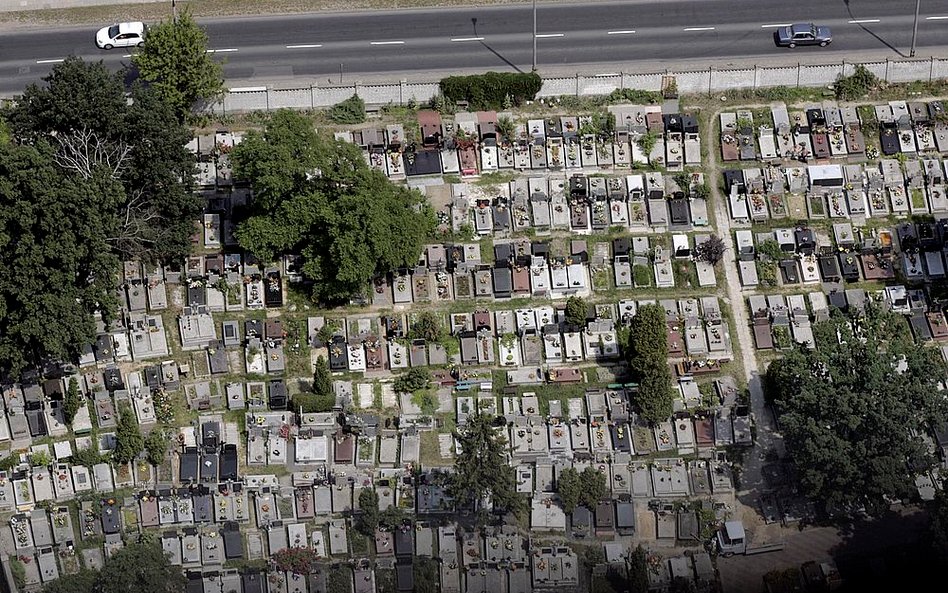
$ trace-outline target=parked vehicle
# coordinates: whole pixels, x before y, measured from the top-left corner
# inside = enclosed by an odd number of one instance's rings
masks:
[[[774,35],[777,45],[792,48],[794,48],[799,45],[817,45],[824,47],[833,41],[830,29],[824,26],[818,26],[812,23],[799,23],[784,27],[778,28]]]
[[[95,37],[96,46],[101,49],[110,50],[117,47],[140,47],[144,45],[144,38],[147,29],[143,22],[125,22],[102,28],[98,31]]]
[[[748,536],[741,521],[726,521],[717,533],[717,542],[719,553],[726,558],[736,554],[743,555],[751,555],[782,550],[785,544],[781,542],[754,546],[750,546]]]

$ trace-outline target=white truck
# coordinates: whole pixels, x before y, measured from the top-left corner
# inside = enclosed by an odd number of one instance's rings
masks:
[[[749,539],[747,534],[741,521],[726,521],[717,533],[717,543],[720,555],[727,557],[737,554],[744,555],[751,555],[782,550],[785,544],[783,542],[779,542],[754,546],[749,546]]]

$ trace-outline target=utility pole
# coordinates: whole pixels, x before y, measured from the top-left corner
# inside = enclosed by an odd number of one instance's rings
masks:
[[[532,6],[533,18],[533,51],[532,55],[533,57],[533,64],[532,68],[535,72],[537,68],[537,13],[536,0],[533,0]]]
[[[177,21],[176,0],[171,0],[172,11],[173,17],[173,22],[177,23]]]
[[[918,23],[920,8],[920,0],[916,0],[916,6],[915,8],[914,23],[912,40],[912,44],[910,53],[910,57],[915,57],[916,53],[916,41],[917,37]]]

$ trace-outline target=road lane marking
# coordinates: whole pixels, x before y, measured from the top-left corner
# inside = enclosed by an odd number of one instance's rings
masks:
[[[688,27],[690,28],[685,28],[682,30],[691,32],[692,31],[710,31],[715,30],[715,27]]]
[[[299,44],[295,45],[287,45],[286,48],[289,49],[298,49],[317,48],[321,48],[323,44]]]
[[[129,58],[134,56],[131,54],[126,54],[121,57],[125,58]]]
[[[607,35],[616,35],[633,34],[637,32],[634,30],[620,30],[618,31],[611,31],[607,32]]]
[[[850,25],[851,24],[860,24],[877,23],[881,22],[880,19],[861,19],[859,20],[852,20],[848,21]]]
[[[536,34],[536,38],[556,38],[563,37],[566,35],[563,33],[550,33],[548,34]]]
[[[926,20],[948,20],[948,16],[932,16],[930,17],[926,17]]]
[[[37,60],[36,63],[39,64],[46,64],[61,63],[65,61],[65,59],[47,59],[43,60]]]
[[[401,45],[405,44],[405,41],[374,41],[369,43],[372,45]]]
[[[454,42],[465,42],[480,41],[484,40],[484,37],[468,37],[464,38],[452,38],[451,41]]]
[[[761,25],[761,28],[778,28],[787,27],[791,26],[791,23],[783,23],[779,24],[767,24]]]
[[[211,54],[218,53],[231,53],[236,52],[239,50],[235,48],[229,48],[227,49],[207,49],[206,52]]]

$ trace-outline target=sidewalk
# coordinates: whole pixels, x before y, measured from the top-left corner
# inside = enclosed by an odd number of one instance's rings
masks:
[[[130,4],[161,3],[165,3],[170,4],[171,0],[0,0],[0,12],[30,11],[33,10],[74,8],[107,5]]]

